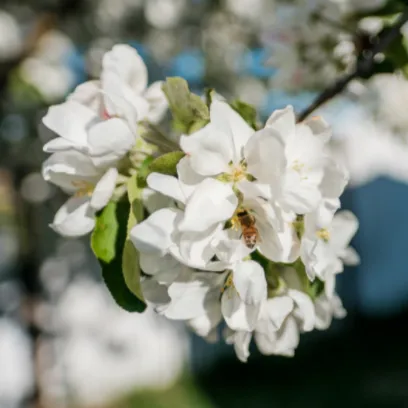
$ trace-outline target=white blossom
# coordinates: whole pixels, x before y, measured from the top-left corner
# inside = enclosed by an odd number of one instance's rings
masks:
[[[94,165],[89,157],[77,151],[64,151],[54,153],[43,163],[43,175],[44,179],[60,187],[63,191],[73,196],[57,211],[51,226],[56,232],[62,235],[71,237],[84,235],[92,231],[95,225],[95,213],[106,206],[113,194],[116,186],[118,172],[115,167],[105,168],[99,168]]]
[[[249,346],[252,336],[254,336],[256,345],[262,354],[268,355],[275,354],[273,355],[293,356],[298,345],[300,333],[310,331],[315,327],[316,321],[315,307],[312,300],[303,290],[294,270],[288,269],[285,274],[286,280],[284,284],[284,288],[277,294],[264,300],[261,306],[259,318],[255,327],[252,331],[237,331],[227,330],[226,337],[227,343],[233,344],[238,358],[243,362],[247,361],[249,354]]]
[[[355,265],[359,263],[359,258],[357,252],[348,245],[358,229],[358,222],[355,216],[349,211],[342,211],[334,215],[333,219],[329,224],[323,225],[317,221],[316,214],[309,214],[305,216],[305,231],[302,238],[301,249],[301,256],[306,268],[307,275],[312,281],[316,276],[322,280],[334,279],[332,276],[343,271],[343,264],[350,265]]]

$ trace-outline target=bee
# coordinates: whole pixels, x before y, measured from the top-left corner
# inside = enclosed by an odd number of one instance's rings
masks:
[[[241,227],[242,233],[243,238],[245,243],[248,248],[253,249],[257,243],[259,239],[259,233],[255,225],[256,223],[255,217],[246,210],[242,209],[237,212],[237,217]]]

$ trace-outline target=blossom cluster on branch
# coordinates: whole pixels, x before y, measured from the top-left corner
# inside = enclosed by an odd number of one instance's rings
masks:
[[[79,86],[63,104],[50,108],[42,122],[59,136],[44,145],[44,150],[52,154],[43,165],[43,177],[72,196],[56,214],[52,227],[60,234],[73,237],[92,233],[91,245],[101,264],[104,280],[117,303],[129,311],[142,311],[147,305],[168,319],[183,320],[196,334],[215,341],[221,333],[227,343],[233,344],[239,360],[247,361],[252,336],[262,353],[292,356],[299,342],[299,333],[328,328],[333,317],[343,317],[345,312],[335,290],[335,276],[343,271],[344,266],[359,263],[358,254],[348,245],[359,226],[356,217],[350,211],[340,211],[340,197],[348,181],[347,171],[332,158],[327,146],[331,133],[329,125],[320,117],[313,117],[298,124],[291,106],[272,113],[264,125],[260,126],[253,108],[241,101],[228,102],[213,90],[208,90],[204,99],[190,92],[186,82],[180,78],[171,78],[147,87],[147,70],[140,56],[130,46],[118,45],[104,56],[101,78]],[[172,115],[172,131],[163,121],[168,106]]]

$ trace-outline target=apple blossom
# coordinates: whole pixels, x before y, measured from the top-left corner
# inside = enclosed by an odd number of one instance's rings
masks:
[[[94,165],[89,157],[77,151],[65,151],[63,152],[57,152],[50,156],[43,164],[43,175],[44,179],[60,187],[63,191],[73,196],[58,210],[51,225],[54,230],[62,235],[71,237],[84,235],[92,231],[95,225],[95,213],[105,207],[113,195],[116,185],[118,174],[117,169],[113,167],[107,168],[99,168]]]
[[[359,258],[356,252],[349,244],[351,240],[358,228],[358,222],[355,216],[349,211],[341,211],[334,215],[333,219],[329,224],[323,225],[316,221],[315,214],[307,214],[305,217],[305,230],[302,237],[301,248],[301,256],[306,268],[306,272],[312,281],[316,276],[322,280],[331,279],[334,275],[343,271],[343,263],[347,265],[355,265],[359,263]]]

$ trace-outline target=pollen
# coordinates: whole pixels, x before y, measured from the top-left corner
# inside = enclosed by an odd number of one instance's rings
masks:
[[[231,228],[237,231],[239,231],[241,227],[239,220],[237,215],[236,214],[231,218],[230,222],[231,224]]]
[[[233,281],[232,273],[230,273],[227,278],[222,288],[221,289],[221,293],[222,293],[227,289],[230,287],[234,286]]]
[[[305,166],[303,163],[299,162],[299,160],[295,160],[293,163],[292,168],[299,173],[301,173]]]
[[[246,173],[245,169],[241,166],[238,166],[232,170],[232,179],[235,183],[236,182],[240,181],[246,178]]]
[[[327,229],[323,229],[323,228],[317,231],[316,232],[317,237],[321,239],[326,242],[328,242],[330,238],[330,233]]]
[[[76,181],[72,181],[72,185],[78,190],[75,193],[75,197],[89,197],[92,195],[95,186],[91,183],[84,180],[78,180]]]

